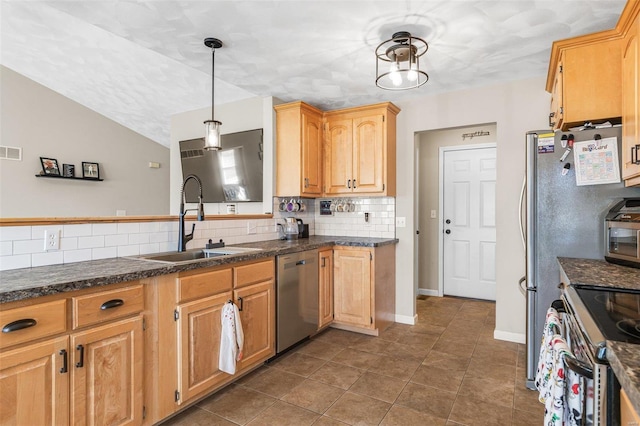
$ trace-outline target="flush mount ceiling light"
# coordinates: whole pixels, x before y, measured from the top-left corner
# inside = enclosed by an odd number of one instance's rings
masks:
[[[221,149],[220,130],[221,122],[215,120],[214,113],[214,90],[215,82],[214,84],[215,61],[215,50],[222,47],[222,43],[219,39],[213,38],[206,38],[203,43],[212,50],[212,108],[211,106],[212,113],[211,120],[204,121],[206,128],[204,150],[217,150]]]
[[[426,53],[428,49],[428,44],[423,39],[411,36],[409,32],[404,31],[394,33],[391,39],[383,42],[376,48],[376,85],[381,88],[389,90],[405,90],[419,87],[426,83],[429,78],[426,72],[420,69],[420,57]]]

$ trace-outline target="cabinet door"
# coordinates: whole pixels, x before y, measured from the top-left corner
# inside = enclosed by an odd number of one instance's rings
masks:
[[[331,119],[327,121],[325,139],[326,137],[325,168],[325,194],[335,194],[348,193],[352,192],[351,186],[353,159],[353,148],[352,141],[353,135],[351,119]]]
[[[639,19],[632,27],[624,40],[623,61],[623,73],[622,90],[623,106],[622,125],[622,175],[623,179],[629,179],[640,175],[640,164],[632,164],[636,157],[640,158],[636,145],[640,143],[640,128],[639,92],[640,88],[639,79],[640,60],[638,38],[638,23]]]
[[[322,194],[322,117],[319,115],[303,112],[302,117],[302,171],[301,196],[318,196]]]
[[[236,302],[241,310],[240,315],[244,333],[244,347],[242,360],[238,363],[237,368],[239,370],[265,360],[271,356],[275,355],[275,314],[274,281],[270,280],[233,290]]]
[[[334,320],[338,322],[362,327],[373,328],[372,321],[371,299],[372,295],[371,288],[371,250],[339,249],[334,249],[334,289],[335,293],[334,302]]]
[[[322,328],[333,321],[333,254],[332,250],[319,251],[319,314],[318,329]]]
[[[383,115],[376,115],[369,117],[357,118],[353,120],[353,171],[351,184],[353,192],[362,193],[381,193],[385,190],[383,186],[384,180],[385,149],[384,146],[385,141]]]
[[[562,60],[563,54],[556,69],[555,74],[554,83],[551,95],[552,95],[551,102],[551,113],[549,122],[552,129],[559,129],[562,127],[563,119],[563,104],[562,93],[563,87]]]
[[[221,310],[225,303],[231,299],[231,291],[178,306],[179,317],[178,328],[178,363],[177,368],[180,397],[179,404],[187,402],[194,396],[213,387],[228,378],[227,374],[218,369],[219,353],[221,333]]]
[[[0,399],[2,406],[0,410],[0,425],[64,425],[69,423],[69,372],[63,370],[65,359],[68,355],[68,335],[32,345],[28,345],[0,354]]]
[[[138,425],[142,423],[143,398],[142,389],[143,382],[142,377],[143,348],[142,333],[142,317],[138,316],[99,327],[95,327],[83,332],[74,333],[71,337],[71,392],[71,425]]]

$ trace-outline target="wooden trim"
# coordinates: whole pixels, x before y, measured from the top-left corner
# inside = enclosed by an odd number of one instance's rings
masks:
[[[633,23],[640,12],[640,2],[636,0],[628,0],[621,14],[618,23],[614,29],[624,37],[628,32]]]
[[[383,108],[396,115],[401,111],[399,107],[390,102],[383,102],[381,103],[365,105],[357,107],[352,107],[336,110],[328,111],[324,113],[325,117],[329,115],[349,114],[366,113],[372,110],[381,109]]]
[[[34,218],[0,218],[0,227],[7,226],[24,226],[47,225],[81,224],[90,223],[117,223],[140,222],[154,222],[177,221],[179,216],[171,215],[165,216],[125,216],[83,217],[56,217]],[[271,219],[274,214],[247,214],[245,215],[213,215],[206,217],[205,221],[226,220]],[[195,220],[195,215],[186,217],[187,220]]]

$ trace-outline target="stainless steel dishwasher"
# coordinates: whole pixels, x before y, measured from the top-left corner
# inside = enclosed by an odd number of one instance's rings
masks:
[[[319,302],[318,285],[318,250],[310,250],[302,252],[277,256],[277,287],[276,292],[277,316],[276,352],[280,353],[293,345],[306,338],[317,331],[318,321],[318,306]]]

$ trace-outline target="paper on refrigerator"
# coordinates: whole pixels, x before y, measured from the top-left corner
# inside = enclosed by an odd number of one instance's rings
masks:
[[[574,164],[576,172],[576,182],[577,186],[617,183],[620,183],[620,170],[618,152],[618,145],[616,136],[597,140],[589,140],[574,143]]]

